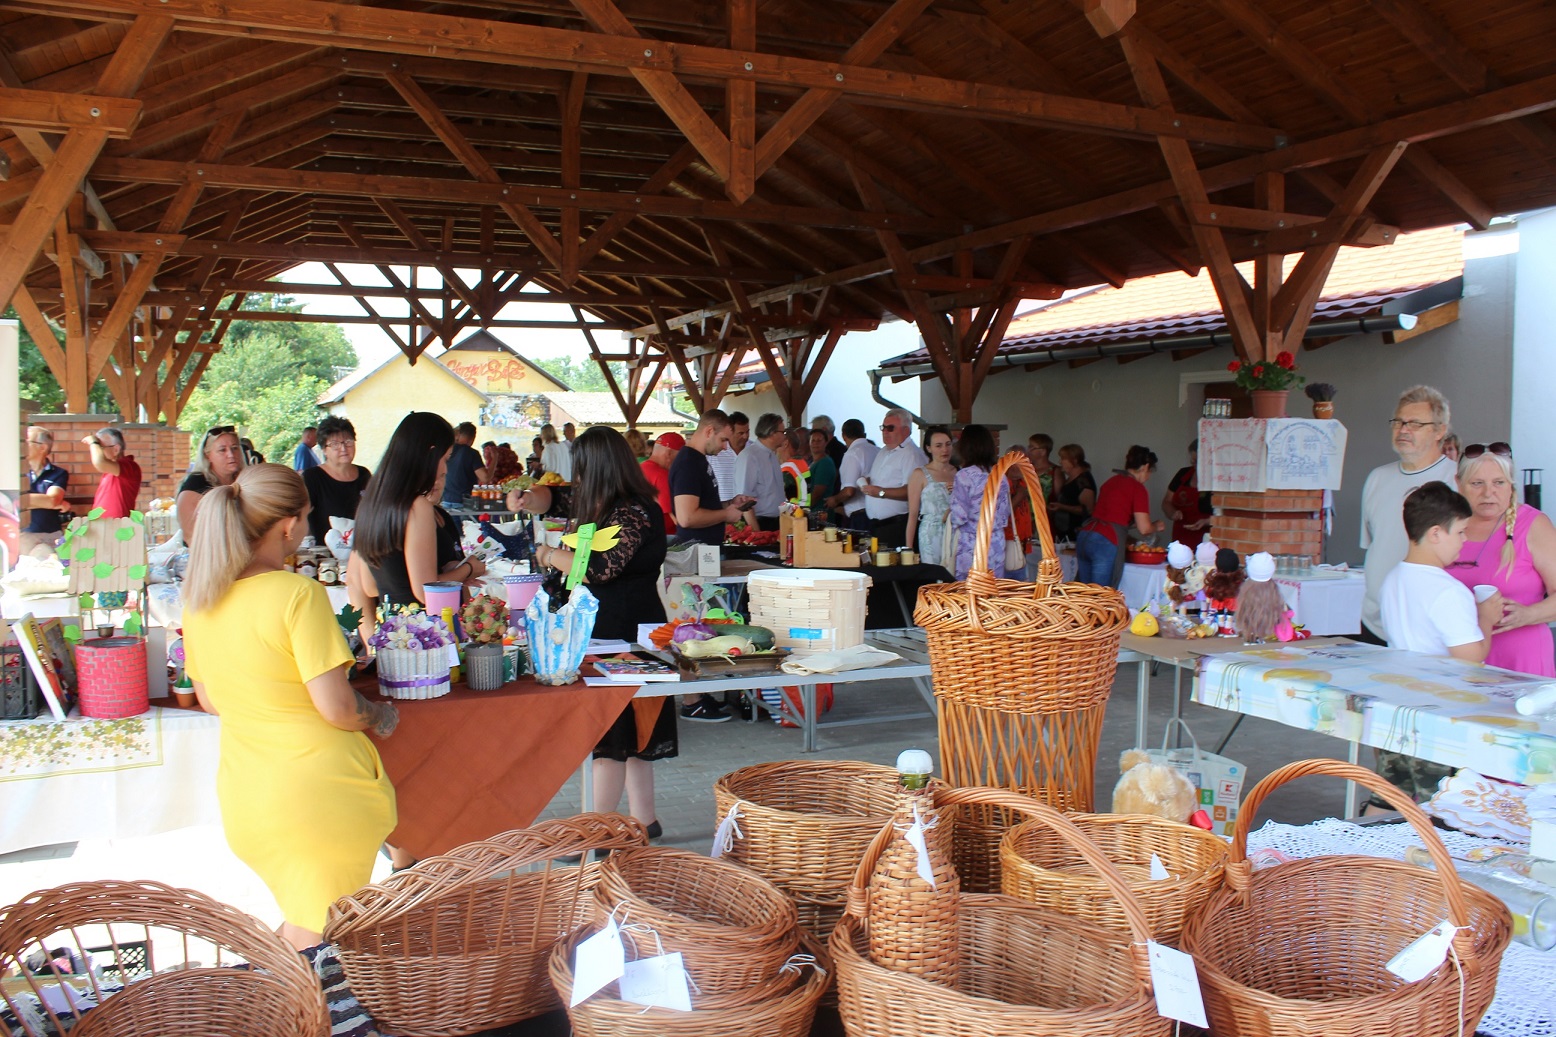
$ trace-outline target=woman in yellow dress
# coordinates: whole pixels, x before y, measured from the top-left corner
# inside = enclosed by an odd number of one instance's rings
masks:
[[[245,467],[234,483],[212,489],[201,498],[184,591],[184,639],[188,672],[203,708],[222,717],[218,790],[225,834],[234,853],[260,875],[277,900],[285,920],[278,932],[300,950],[321,942],[328,905],[368,883],[376,851],[397,822],[394,790],[365,731],[387,738],[399,719],[391,704],[370,702],[352,689],[345,674],[353,658],[321,584],[284,570],[284,561],[307,533],[308,494],[299,474],[278,464]]]

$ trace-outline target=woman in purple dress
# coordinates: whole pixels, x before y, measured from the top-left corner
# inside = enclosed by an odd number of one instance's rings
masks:
[[[1556,526],[1539,510],[1516,502],[1515,469],[1509,445],[1501,442],[1465,446],[1458,463],[1457,483],[1475,513],[1465,528],[1466,541],[1457,560],[1447,570],[1468,587],[1485,584],[1497,587],[1505,600],[1503,618],[1495,628],[1486,664],[1533,675],[1556,677],[1556,651],[1549,623],[1556,619],[1556,597],[1549,596],[1556,587]]]
[[[965,580],[973,562],[979,513],[990,471],[998,460],[997,447],[987,427],[975,424],[964,427],[957,444],[957,455],[962,465],[953,482],[950,517],[955,531],[955,555],[949,565],[958,580]],[[1011,521],[1009,484],[1001,480],[993,528],[990,533],[988,564],[996,577],[1004,577],[1004,531]]]

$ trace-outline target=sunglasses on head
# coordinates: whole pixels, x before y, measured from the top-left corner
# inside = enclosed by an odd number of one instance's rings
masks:
[[[230,425],[224,425],[211,428],[205,434],[205,441],[225,434],[235,434],[237,427]]]
[[[1504,457],[1512,457],[1510,444],[1500,441],[1487,444],[1471,444],[1462,448],[1461,457],[1468,459],[1477,458],[1488,452]]]

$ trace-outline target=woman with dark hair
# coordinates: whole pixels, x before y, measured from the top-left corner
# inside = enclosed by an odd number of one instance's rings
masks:
[[[1212,519],[1210,494],[1199,491],[1197,480],[1198,439],[1188,444],[1189,464],[1174,473],[1162,502],[1165,516],[1172,521],[1172,539],[1191,547],[1196,546],[1204,537],[1204,531],[1210,527]]]
[[[354,463],[356,448],[356,435],[354,427],[348,419],[331,414],[318,422],[317,437],[325,458],[324,463],[309,468],[302,474],[311,504],[309,516],[309,530],[316,543],[323,545],[325,535],[330,529],[329,518],[355,519],[358,506],[371,474],[369,470]]]
[[[398,425],[381,460],[378,472],[369,480],[359,505],[347,583],[354,604],[363,609],[365,637],[373,631],[373,597],[393,606],[425,604],[424,584],[441,580],[466,582],[478,578],[486,568],[478,558],[461,558],[456,527],[451,517],[438,505],[454,436],[452,427],[439,414],[413,411]]]
[[[974,424],[963,428],[956,451],[962,465],[953,482],[950,517],[954,532],[955,551],[952,566],[957,580],[965,579],[973,564],[977,529],[983,497],[990,472],[998,460],[997,448],[991,433],[985,426]],[[1009,485],[1001,479],[993,527],[989,532],[988,566],[998,578],[1005,575],[1003,542],[1006,528],[1012,521]]]
[[[573,484],[566,488],[534,486],[524,494],[510,493],[508,507],[533,513],[570,516],[574,528],[593,522],[598,529],[619,526],[618,542],[612,549],[590,554],[584,580],[600,603],[593,634],[596,638],[635,640],[638,623],[663,622],[666,616],[656,586],[666,551],[665,521],[654,491],[621,434],[608,426],[593,426],[579,435],[573,445]],[[630,704],[594,749],[594,811],[615,812],[625,788],[631,813],[655,838],[662,832],[655,815],[652,761],[678,755],[674,698],[662,697],[655,715],[642,717]],[[536,554],[539,564],[567,573],[574,565],[574,551],[539,545]]]
[[[1096,500],[1097,486],[1083,448],[1078,444],[1071,443],[1061,446],[1058,452],[1063,480],[1048,506],[1055,541],[1073,538],[1091,512]]]
[[[948,427],[936,425],[926,428],[923,435],[923,448],[930,461],[910,474],[908,486],[908,520],[907,547],[916,549],[923,563],[942,566],[951,560],[943,558],[951,504],[951,495],[957,470],[951,461],[954,444]]]
[[[1149,499],[1145,486],[1157,463],[1157,456],[1147,448],[1135,444],[1128,449],[1124,469],[1104,482],[1098,492],[1092,516],[1082,527],[1077,536],[1077,580],[1116,588],[1120,585],[1130,523],[1142,536],[1164,529],[1164,522],[1151,520]]]

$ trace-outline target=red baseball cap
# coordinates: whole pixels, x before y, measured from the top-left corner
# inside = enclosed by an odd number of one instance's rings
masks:
[[[686,443],[684,438],[681,434],[674,432],[665,432],[656,437],[655,441],[656,445],[662,445],[672,450],[677,451],[685,447]]]

